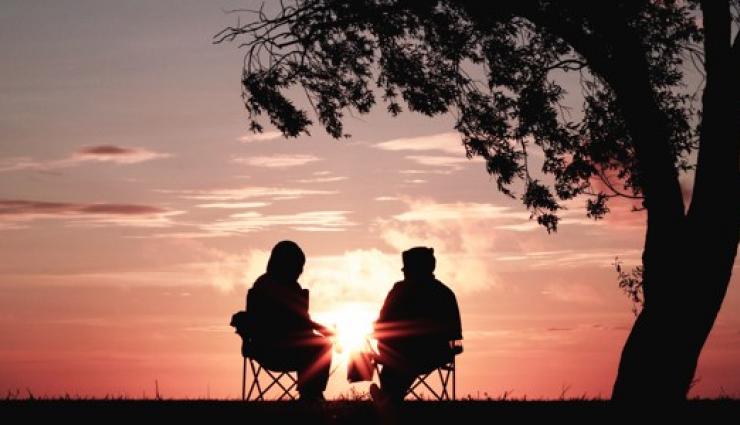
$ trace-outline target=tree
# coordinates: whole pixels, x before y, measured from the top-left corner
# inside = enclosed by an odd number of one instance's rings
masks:
[[[619,196],[641,202],[647,218],[642,264],[644,303],[624,347],[612,396],[614,400],[655,399],[685,399],[694,376],[698,358],[719,311],[729,282],[740,236],[740,78],[740,46],[737,33],[739,0],[642,0],[598,2],[571,0],[520,0],[505,2],[466,0],[293,0],[269,15],[263,9],[243,12],[254,14],[248,23],[227,28],[216,36],[215,42],[240,40],[247,49],[243,78],[243,96],[254,132],[263,130],[259,120],[263,115],[286,136],[298,136],[313,124],[308,112],[297,107],[286,93],[294,86],[303,89],[319,122],[334,138],[345,136],[341,120],[347,110],[367,113],[380,95],[391,115],[400,114],[402,107],[431,116],[452,111],[468,157],[482,156],[500,191],[512,197],[521,183],[521,201],[547,232],[556,230],[563,201],[585,196],[587,215],[599,219],[609,212],[609,201]],[[562,76],[570,71],[580,73],[582,109],[576,116],[563,105]],[[704,79],[701,93],[684,90],[687,65],[693,63]],[[682,196],[678,174],[694,169],[695,181],[688,209]],[[539,171],[528,160],[533,149],[541,149],[545,159]]]

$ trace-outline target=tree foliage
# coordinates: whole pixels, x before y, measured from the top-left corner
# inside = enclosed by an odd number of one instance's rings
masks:
[[[618,38],[622,30],[637,38],[647,61],[651,89],[669,130],[671,156],[677,171],[690,169],[689,155],[696,145],[696,109],[691,92],[683,88],[686,61],[701,64],[701,31],[695,22],[696,6],[693,2],[661,1],[617,1],[595,6],[592,2],[529,0],[514,2],[437,1],[369,0],[296,0],[282,2],[277,11],[239,10],[254,15],[248,24],[227,28],[216,36],[216,42],[239,40],[247,50],[243,76],[243,96],[253,131],[262,131],[264,116],[287,137],[307,133],[315,118],[334,138],[346,137],[342,122],[345,112],[368,113],[380,98],[393,116],[405,109],[431,116],[452,112],[468,157],[482,157],[499,190],[510,197],[519,197],[535,219],[549,231],[556,230],[563,202],[585,194],[587,215],[597,219],[609,212],[608,201],[616,196],[642,200],[641,176],[633,143],[607,74],[628,71],[629,63],[615,63],[620,57]],[[583,108],[573,112],[564,102],[563,74],[577,72]],[[296,87],[304,90],[314,113],[298,108],[288,93]],[[569,30],[589,35],[591,44],[579,45],[563,37]],[[627,17],[625,28],[610,28],[610,13]],[[532,151],[540,150],[545,158],[535,171]],[[599,49],[600,62],[583,56],[589,50]]]

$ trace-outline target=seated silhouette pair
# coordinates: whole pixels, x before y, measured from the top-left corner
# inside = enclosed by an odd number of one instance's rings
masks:
[[[280,241],[272,250],[265,273],[258,278],[248,293],[246,311],[236,327],[243,339],[242,354],[256,360],[268,369],[297,371],[297,388],[302,400],[321,400],[329,378],[332,355],[331,329],[312,320],[308,311],[308,292],[297,283],[305,264],[305,254],[294,241]],[[459,310],[454,293],[434,276],[436,262],[432,248],[416,247],[402,252],[404,280],[396,283],[388,294],[375,325],[374,336],[378,343],[378,351],[375,361],[382,365],[379,389],[374,383],[371,392],[374,399],[398,401],[402,400],[415,378],[451,361],[455,353],[449,342],[462,339]]]

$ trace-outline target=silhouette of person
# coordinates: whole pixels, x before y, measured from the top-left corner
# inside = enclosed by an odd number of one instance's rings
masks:
[[[462,339],[461,323],[458,304],[454,293],[434,276],[436,261],[433,248],[417,247],[402,252],[404,280],[396,283],[388,294],[375,325],[375,335],[378,342],[378,362],[383,365],[380,375],[380,389],[374,383],[370,388],[374,399],[401,401],[417,375],[429,372],[453,359],[454,353],[450,342]]]
[[[311,320],[308,310],[308,291],[302,289],[297,279],[302,274],[306,256],[298,245],[291,241],[281,241],[273,247],[265,272],[256,280],[247,297],[247,314],[249,322],[252,356],[268,369],[277,370],[296,370],[298,375],[297,387],[301,400],[323,400],[323,394],[329,377],[332,354],[332,344],[328,337],[333,332],[324,326]]]

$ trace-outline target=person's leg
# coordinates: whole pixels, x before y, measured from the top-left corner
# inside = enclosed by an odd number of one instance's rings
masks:
[[[407,371],[402,370],[390,365],[384,365],[379,376],[381,387],[383,394],[393,401],[402,401],[408,390],[416,377]]]
[[[310,337],[303,339],[295,349],[295,353],[298,360],[298,381],[297,385],[301,398],[320,398],[327,385],[330,371],[332,356],[332,343],[326,338],[315,334]]]

